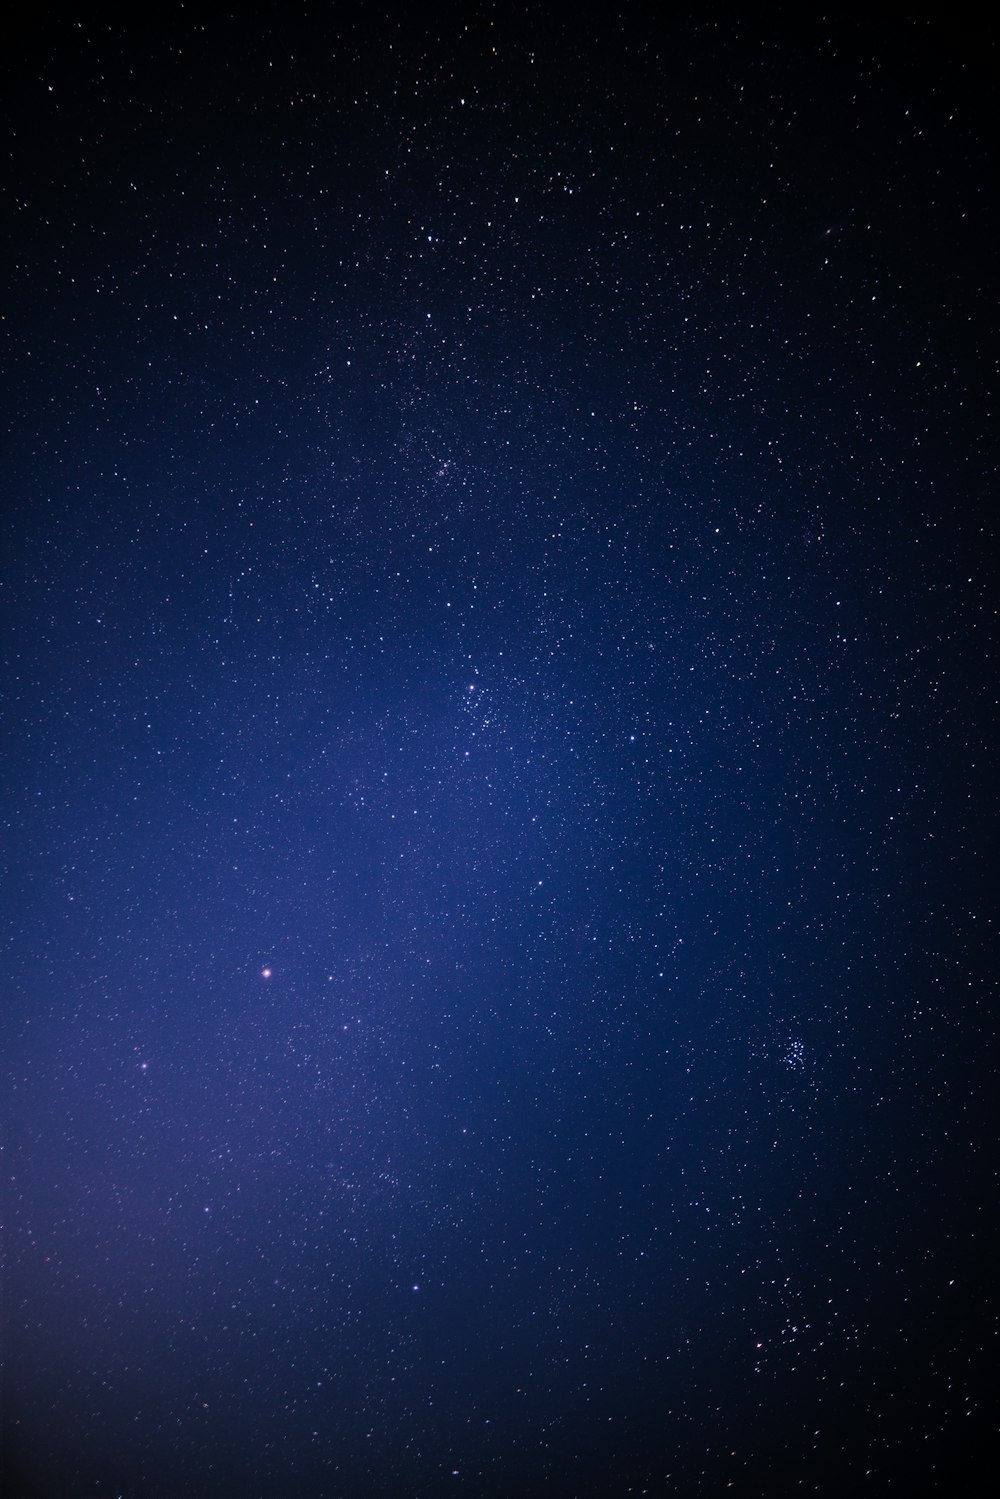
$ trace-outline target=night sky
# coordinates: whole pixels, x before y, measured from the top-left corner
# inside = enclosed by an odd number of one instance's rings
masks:
[[[3,681],[3,1095],[5,1122],[4,1459],[9,1499],[617,1499],[625,1496],[962,1495],[995,1443],[995,1017],[996,709],[994,32],[942,6],[933,19],[747,18],[475,7],[388,15],[375,7],[295,4],[231,15],[169,3],[149,19],[23,6],[4,46]]]

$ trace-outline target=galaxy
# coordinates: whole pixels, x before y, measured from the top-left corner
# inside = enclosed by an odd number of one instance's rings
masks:
[[[3,1471],[9,1499],[489,1499],[963,1495],[995,1459],[996,1235],[996,356],[995,25],[956,13],[727,15],[723,11],[288,4],[228,13],[194,3],[126,14],[35,6],[11,21],[4,55],[3,570]]]

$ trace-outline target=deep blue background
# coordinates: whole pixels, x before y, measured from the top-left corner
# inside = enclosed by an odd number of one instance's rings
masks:
[[[995,709],[993,32],[944,21],[649,19],[637,9],[595,23],[483,8],[404,21],[367,7],[261,9],[229,18],[169,5],[149,25],[33,8],[7,48],[5,460],[5,1109],[7,1125],[4,1442],[11,1499],[290,1499],[649,1495],[962,1494],[992,1443],[995,1078]]]

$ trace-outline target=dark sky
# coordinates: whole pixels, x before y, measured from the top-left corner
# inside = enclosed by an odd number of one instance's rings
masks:
[[[230,15],[169,3],[148,20],[25,6],[4,47],[4,773],[5,1465],[10,1499],[603,1499],[628,1496],[961,1495],[995,1442],[995,1225],[995,606],[995,35],[952,10],[869,24],[772,12],[771,20],[480,7],[387,15],[375,6],[289,5]]]

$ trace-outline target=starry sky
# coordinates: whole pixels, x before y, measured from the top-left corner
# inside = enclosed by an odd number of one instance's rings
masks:
[[[995,473],[995,32],[953,13],[882,21],[626,9],[599,17],[487,5],[401,12],[299,3],[232,14],[169,3],[150,20],[29,6],[9,28],[4,67],[3,686],[4,1469],[12,1499],[602,1499],[610,1495],[961,1494],[993,1442],[996,1063],[991,875],[996,845]]]

